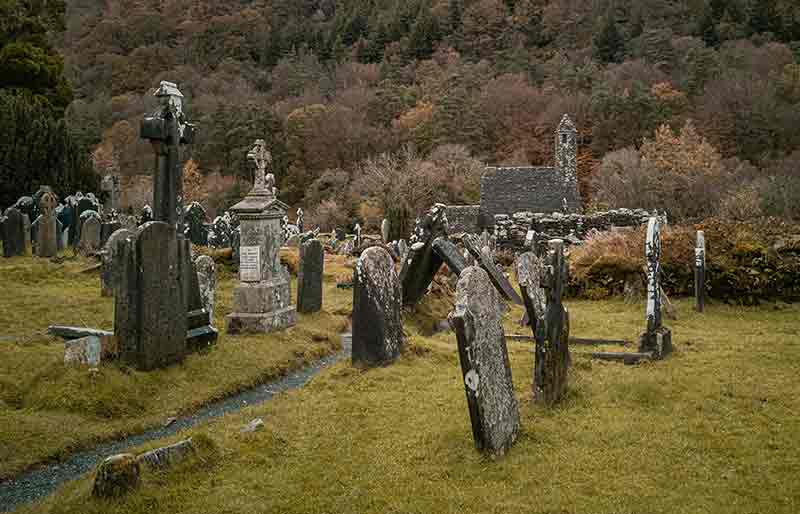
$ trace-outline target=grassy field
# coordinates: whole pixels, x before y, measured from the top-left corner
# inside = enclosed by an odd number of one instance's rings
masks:
[[[238,280],[228,271],[220,271],[214,324],[221,330],[218,344],[208,352],[192,355],[181,365],[148,374],[122,368],[116,363],[103,364],[95,376],[85,368],[68,368],[63,365],[64,341],[46,335],[48,324],[59,324],[111,329],[113,324],[113,299],[100,297],[99,276],[95,273],[80,273],[94,263],[83,259],[68,260],[60,265],[47,260],[21,257],[0,260],[0,479],[8,477],[36,463],[53,459],[98,440],[143,430],[209,401],[286,373],[341,347],[339,333],[345,328],[352,304],[352,292],[336,290],[333,275],[348,272],[341,258],[331,257],[326,265],[325,311],[312,315],[299,315],[297,326],[282,333],[263,336],[225,336],[223,318],[232,308],[232,291]]]
[[[523,435],[506,457],[489,461],[474,450],[454,337],[450,332],[422,338],[413,328],[409,347],[400,361],[390,367],[359,372],[343,362],[320,374],[304,389],[284,394],[268,403],[185,432],[211,442],[211,453],[163,474],[148,474],[139,490],[117,501],[90,499],[91,475],[66,485],[56,495],[21,512],[52,513],[228,513],[239,512],[324,513],[460,513],[483,512],[554,513],[796,513],[800,508],[800,451],[798,447],[800,399],[798,383],[800,307],[773,306],[754,309],[712,305],[704,316],[692,312],[689,301],[678,301],[679,320],[670,322],[677,352],[667,361],[632,367],[588,360],[588,348],[574,348],[568,401],[551,411],[532,403],[530,391],[532,356],[529,344],[509,343],[513,374],[522,415]],[[644,324],[643,307],[616,302],[570,302],[572,335],[634,339]],[[255,417],[263,417],[267,428],[254,434],[240,434],[239,428]],[[522,314],[516,307],[507,316],[506,333],[520,333],[514,322]]]

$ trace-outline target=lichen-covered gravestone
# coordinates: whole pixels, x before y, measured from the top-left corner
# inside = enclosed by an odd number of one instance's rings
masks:
[[[352,361],[354,365],[370,367],[388,364],[397,359],[405,343],[401,314],[401,289],[392,258],[388,252],[381,247],[370,247],[362,253],[357,263],[354,275],[352,324]]]
[[[200,255],[195,261],[195,266],[197,270],[198,279],[200,294],[204,307],[208,313],[210,320],[213,320],[213,315],[215,303],[216,277],[216,266],[212,258],[206,255]]]
[[[35,222],[36,226],[36,242],[37,256],[47,258],[57,255],[59,248],[58,240],[59,236],[58,229],[59,223],[57,219],[55,210],[58,203],[58,199],[52,191],[47,190],[40,196],[39,203],[39,216]]]
[[[695,287],[696,309],[699,312],[704,312],[705,298],[705,279],[706,257],[706,249],[704,231],[697,231],[697,236],[695,252],[695,271],[694,275],[695,279]]]
[[[119,259],[120,251],[119,242],[134,236],[136,232],[126,229],[120,229],[111,234],[106,242],[101,253],[101,296],[107,297],[114,296],[115,289],[119,286],[120,280],[120,270]]]
[[[539,284],[546,297],[544,313],[541,311],[542,300],[534,282],[536,273],[536,266],[530,266],[521,273],[520,284],[523,292],[526,308],[536,342],[535,352],[533,388],[535,400],[549,406],[559,403],[565,396],[567,389],[568,369],[570,364],[569,341],[569,313],[561,301],[567,282],[568,267],[563,253],[564,242],[560,240],[551,240],[549,244],[545,267],[539,269]],[[534,261],[527,257],[528,264],[533,265]]]
[[[320,240],[312,239],[300,245],[300,261],[297,285],[297,312],[308,313],[316,312],[322,309],[324,258],[324,250]]]
[[[661,359],[672,352],[671,331],[662,325],[662,319],[660,273],[661,242],[660,237],[660,220],[656,217],[651,217],[648,224],[645,246],[647,277],[647,306],[646,310],[647,324],[647,329],[640,337],[640,353],[651,353],[653,359]]]
[[[11,206],[5,213],[3,236],[4,257],[11,257],[24,255],[26,252],[25,221],[22,212]]]
[[[458,282],[455,307],[449,316],[450,323],[456,333],[459,355],[475,445],[478,449],[492,456],[504,454],[516,440],[520,425],[518,406],[514,390],[504,331],[499,313],[499,297],[486,272],[479,267],[469,267],[462,273]]]
[[[390,239],[390,224],[388,219],[383,218],[381,225],[381,231],[382,239],[383,243],[389,243]]]
[[[135,368],[144,371],[167,366],[182,361],[186,355],[187,310],[185,302],[183,268],[184,259],[176,234],[175,227],[163,222],[149,222],[141,227],[135,236],[118,243],[121,247],[119,260],[121,282],[115,293],[115,331],[118,341],[121,361]]]
[[[446,206],[442,204],[436,204],[423,216],[417,220],[411,242],[411,248],[405,257],[400,276],[404,305],[414,305],[425,295],[436,274],[444,262],[442,258],[433,248],[434,241],[439,237],[447,237],[447,229]]]
[[[84,255],[92,255],[96,253],[100,250],[101,234],[101,220],[96,216],[90,216],[81,224],[81,234],[79,248],[80,252]]]
[[[530,326],[535,336],[538,325],[544,324],[547,303],[545,290],[541,286],[545,270],[545,260],[532,252],[526,252],[519,256],[516,264],[517,278],[522,294],[523,301],[525,305],[525,315],[520,325]]]

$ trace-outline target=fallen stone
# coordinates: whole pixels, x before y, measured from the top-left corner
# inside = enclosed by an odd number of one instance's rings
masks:
[[[139,455],[136,459],[142,465],[150,468],[159,469],[164,469],[172,466],[184,460],[190,455],[195,453],[195,448],[190,438],[172,445],[155,449]]]
[[[590,355],[594,359],[608,361],[622,362],[627,365],[633,365],[642,362],[653,360],[653,355],[647,352],[641,353],[643,352],[597,352]]]
[[[264,421],[260,418],[256,418],[243,427],[240,431],[240,433],[252,433],[260,430],[264,428]]]
[[[111,498],[120,496],[136,488],[140,481],[140,467],[139,462],[135,456],[131,454],[120,454],[109,457],[103,461],[97,469],[92,491],[92,495],[99,498]]]

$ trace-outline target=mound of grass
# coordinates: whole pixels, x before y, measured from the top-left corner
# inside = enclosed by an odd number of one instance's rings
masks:
[[[285,374],[341,348],[339,333],[345,329],[352,302],[352,292],[335,289],[333,276],[345,269],[336,257],[325,265],[324,311],[311,315],[298,315],[298,325],[280,333],[257,336],[229,336],[224,333],[224,317],[232,309],[232,292],[238,281],[233,272],[223,267],[219,273],[214,325],[221,330],[217,345],[209,351],[189,356],[183,364],[150,373],[137,372],[113,362],[103,363],[96,374],[85,368],[65,367],[63,341],[45,334],[49,324],[62,324],[111,329],[113,325],[113,299],[100,297],[99,276],[95,273],[80,273],[94,263],[80,258],[57,265],[48,260],[21,257],[0,260],[0,275],[3,288],[0,300],[0,479],[8,477],[36,463],[59,458],[69,452],[100,440],[140,431],[214,400]]]
[[[423,338],[411,328],[409,348],[395,365],[366,371],[354,369],[345,361],[322,373],[303,389],[281,395],[268,403],[190,430],[179,437],[201,433],[212,440],[219,453],[213,468],[176,469],[157,479],[148,478],[141,490],[115,502],[90,499],[91,476],[72,482],[44,502],[21,510],[27,513],[259,512],[301,513],[432,512],[660,513],[797,512],[800,507],[800,489],[795,476],[800,463],[797,381],[799,307],[773,308],[710,306],[704,316],[692,312],[690,301],[678,301],[680,320],[672,324],[676,352],[669,360],[632,367],[588,360],[589,349],[574,347],[568,399],[552,411],[531,402],[532,347],[525,343],[508,343],[522,419],[522,437],[504,458],[486,461],[474,448],[454,337],[451,332]],[[644,325],[643,307],[611,302],[569,302],[573,335],[634,339]],[[240,434],[239,429],[256,416],[264,419],[266,426],[260,433]],[[522,310],[515,307],[506,317],[507,333],[524,333],[516,324]]]

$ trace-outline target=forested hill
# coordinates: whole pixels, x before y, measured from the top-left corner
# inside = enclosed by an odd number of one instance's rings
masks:
[[[800,5],[794,0],[270,0],[223,2],[202,0],[70,0],[61,48],[76,99],[67,111],[72,128],[95,147],[96,166],[129,174],[148,172],[151,160],[147,146],[138,141],[138,120],[150,106],[148,92],[161,78],[177,81],[187,98],[190,115],[202,128],[192,156],[201,173],[246,174],[245,152],[255,138],[267,136],[274,152],[276,173],[288,201],[313,207],[324,201],[338,201],[369,158],[389,151],[402,161],[401,149],[413,142],[419,162],[473,166],[471,159],[500,164],[546,163],[552,161],[552,131],[564,111],[575,116],[583,142],[580,159],[583,194],[591,194],[590,176],[607,153],[629,147],[637,149],[665,122],[678,131],[691,118],[697,132],[727,161],[726,169],[745,167],[749,173],[784,166],[800,142]],[[453,201],[470,199],[450,190]]]

